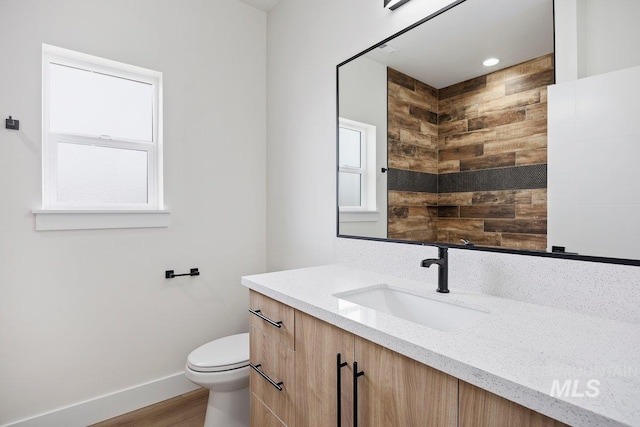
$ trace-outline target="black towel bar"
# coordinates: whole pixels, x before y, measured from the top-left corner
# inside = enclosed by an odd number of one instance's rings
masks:
[[[189,273],[180,274],[176,274],[175,275],[174,270],[166,270],[165,273],[165,279],[169,279],[181,276],[197,276],[201,275],[197,268],[191,268]]]

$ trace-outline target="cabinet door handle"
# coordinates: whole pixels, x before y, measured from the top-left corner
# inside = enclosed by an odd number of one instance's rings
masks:
[[[254,315],[255,315],[265,321],[274,326],[278,328],[282,328],[282,321],[276,321],[272,320],[265,316],[261,313],[261,310],[255,310],[249,309],[249,312]]]
[[[359,377],[364,375],[364,371],[358,371],[358,364],[355,360],[353,363],[353,415],[354,427],[357,427],[358,412],[357,407],[358,409],[358,383],[357,381]]]
[[[341,427],[341,369],[349,364],[341,361],[341,355],[339,352],[337,355],[337,427]]]
[[[283,386],[283,382],[279,382],[277,383],[268,376],[260,369],[261,365],[262,364],[255,365],[251,363],[248,365],[252,368],[266,380],[279,391],[283,390],[282,384]]]

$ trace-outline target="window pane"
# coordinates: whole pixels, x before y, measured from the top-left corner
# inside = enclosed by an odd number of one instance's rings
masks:
[[[344,207],[361,207],[361,175],[356,173],[339,172],[339,206]]]
[[[105,135],[116,138],[152,141],[153,129],[153,85],[56,64],[50,64],[50,130],[98,136]]]
[[[81,203],[85,205],[110,203],[143,204],[147,203],[147,151],[132,150],[66,143],[58,143],[58,203]]]
[[[339,128],[339,164],[342,166],[361,167],[361,132],[344,128]]]

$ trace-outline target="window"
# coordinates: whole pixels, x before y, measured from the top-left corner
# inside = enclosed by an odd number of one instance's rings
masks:
[[[43,192],[42,211],[89,211],[155,211],[163,209],[162,174],[162,135],[161,114],[162,73],[47,45],[43,45]]]
[[[376,205],[376,137],[376,130],[375,126],[341,118],[339,118],[338,183],[338,204],[341,212],[358,211],[376,211]]]

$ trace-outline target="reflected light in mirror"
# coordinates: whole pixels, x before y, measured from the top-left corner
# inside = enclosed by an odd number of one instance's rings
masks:
[[[489,67],[497,65],[500,61],[498,58],[489,58],[484,61],[483,60],[483,65],[487,67]]]

